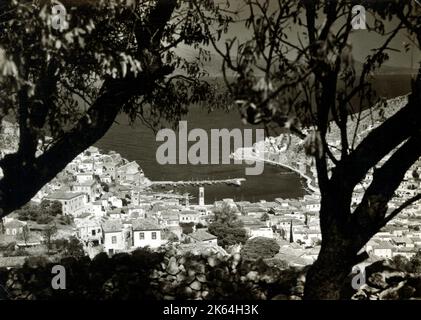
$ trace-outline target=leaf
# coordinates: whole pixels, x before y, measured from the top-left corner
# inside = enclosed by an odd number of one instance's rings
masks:
[[[122,61],[121,60],[120,65],[121,65],[122,77],[125,77],[127,73],[127,66],[126,62]]]

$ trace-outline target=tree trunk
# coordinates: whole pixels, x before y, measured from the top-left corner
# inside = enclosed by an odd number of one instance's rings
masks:
[[[353,263],[351,263],[351,259],[345,255],[345,251],[340,248],[332,248],[329,250],[321,251],[318,258],[308,271],[306,277],[304,297],[305,300],[337,300],[341,298],[341,292],[347,277],[352,270]]]

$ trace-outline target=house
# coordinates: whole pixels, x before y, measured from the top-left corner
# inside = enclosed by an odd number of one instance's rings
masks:
[[[200,214],[198,212],[190,210],[184,210],[180,212],[179,217],[179,222],[182,223],[191,223],[191,222],[196,224],[199,223],[200,218]]]
[[[413,242],[410,238],[404,237],[393,237],[392,239],[392,243],[396,245],[397,247],[414,248],[415,246]]]
[[[85,172],[93,172],[94,170],[95,165],[94,160],[89,157],[90,158],[88,158],[84,160],[79,164],[78,169]]]
[[[88,196],[88,201],[90,202],[94,200],[97,186],[97,182],[94,180],[88,180],[86,181],[77,183],[73,185],[73,191],[75,192],[86,193]]]
[[[387,258],[389,259],[393,257],[393,250],[394,248],[392,244],[388,242],[382,241],[384,242],[381,242],[377,245],[373,246],[372,250],[372,254],[378,257],[383,258]]]
[[[84,173],[80,173],[76,174],[76,181],[79,183],[83,183],[87,181],[91,181],[95,179],[94,178],[92,172],[82,172]]]
[[[92,219],[92,217],[87,219],[75,219],[75,223],[77,226],[77,235],[79,239],[86,243],[90,242],[96,245],[101,244],[103,239],[103,234],[101,225],[101,221],[98,219]]]
[[[17,220],[14,219],[4,224],[4,226],[5,234],[8,235],[15,236],[23,233],[24,232],[24,228],[26,228],[26,223],[18,220]]]
[[[161,214],[162,225],[165,227],[175,227],[179,226],[179,222],[180,220],[178,212],[174,210],[166,210],[168,211],[163,211]]]
[[[87,152],[91,156],[96,156],[100,155],[99,150],[99,148],[92,146],[91,146],[85,150],[85,154]]]
[[[105,158],[103,164],[102,163],[103,171],[103,176],[105,177],[105,176],[109,177],[109,179],[113,180],[115,179],[116,171],[116,166],[112,158],[108,156]],[[101,180],[104,179],[106,178],[102,178],[101,179]],[[104,182],[106,182],[105,180]]]
[[[244,228],[247,232],[250,238],[259,237],[261,237],[274,238],[274,234],[272,228],[269,227],[263,222],[259,219],[255,217],[245,216],[240,216],[239,219],[243,222],[244,226]]]
[[[310,200],[305,202],[305,209],[309,212],[319,212],[320,210],[320,201],[316,200]]]
[[[251,238],[259,237],[274,238],[274,234],[272,228],[267,227],[262,225],[263,226],[254,226],[249,228],[250,239]]]
[[[113,207],[117,208],[121,208],[123,207],[123,203],[122,199],[119,198],[115,196],[110,196],[108,199],[108,203]]]
[[[320,241],[321,241],[321,232],[317,230],[303,229],[299,229],[301,230],[294,231],[293,234],[293,239],[295,242],[304,244],[307,246],[312,246]]]
[[[186,236],[194,243],[207,243],[215,245],[217,245],[217,237],[209,233],[203,229],[200,229]]]
[[[95,216],[103,216],[107,213],[106,212],[103,200],[98,200],[87,204],[86,208],[86,212],[88,212],[94,215]]]
[[[87,197],[84,193],[76,192],[56,192],[52,193],[45,197],[46,200],[55,201],[59,201],[62,205],[62,210],[64,215],[72,215],[76,216],[80,214],[84,211],[87,201]]]
[[[407,258],[409,260],[414,256],[415,256],[417,251],[412,248],[408,248],[400,247],[401,248],[396,248],[396,251],[392,253],[393,257],[398,256],[403,256]]]
[[[156,248],[163,244],[163,241],[161,237],[161,229],[155,222],[148,219],[137,219],[132,222],[133,232],[133,247],[144,247],[148,246],[152,248]]]
[[[144,208],[141,206],[132,206],[128,208],[127,214],[133,217],[134,218],[144,218],[146,217],[146,213]]]
[[[120,252],[122,252],[130,248],[132,242],[131,227],[130,225],[125,225],[119,220],[110,220],[102,223],[103,243],[104,251],[110,255]]]
[[[119,181],[138,182],[142,179],[143,175],[143,171],[140,167],[136,162],[137,161],[133,161],[116,168],[116,177]]]
[[[111,184],[113,180],[112,176],[110,174],[106,173],[105,174],[101,174],[99,177],[101,182],[108,184]]]

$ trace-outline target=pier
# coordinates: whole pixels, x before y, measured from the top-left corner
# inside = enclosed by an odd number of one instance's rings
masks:
[[[224,184],[237,186],[241,186],[242,181],[243,182],[247,180],[244,178],[235,178],[231,179],[209,180],[198,180],[176,181],[151,181],[151,186],[162,186],[160,187],[172,186],[176,187],[177,186],[196,186],[207,185]]]

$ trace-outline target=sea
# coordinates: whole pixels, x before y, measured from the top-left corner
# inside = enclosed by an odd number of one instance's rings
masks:
[[[190,164],[172,164],[160,165],[156,159],[156,150],[163,142],[156,142],[156,134],[149,128],[139,121],[131,123],[126,115],[119,115],[115,123],[105,135],[95,145],[103,150],[114,150],[130,161],[136,161],[144,171],[146,177],[153,181],[205,180],[210,179],[214,180],[236,178],[243,178],[247,179],[239,186],[235,186],[223,184],[205,185],[205,203],[210,204],[217,200],[229,198],[239,201],[257,202],[263,200],[272,201],[276,198],[298,198],[307,194],[305,181],[296,174],[284,168],[265,164],[263,173],[259,175],[245,175],[245,168],[253,166],[248,164],[200,164],[196,165]],[[227,111],[218,109],[211,112],[205,107],[194,106],[189,109],[188,115],[182,119],[187,121],[188,130],[196,128],[203,128],[209,135],[210,129],[256,129],[256,127],[243,124],[237,109]],[[410,75],[390,75],[377,75],[374,84],[378,94],[383,97],[388,98],[406,94],[410,91]],[[189,203],[197,203],[198,193],[198,186],[185,186],[183,187],[164,187],[161,191],[173,191],[179,193],[189,193],[193,199]]]

